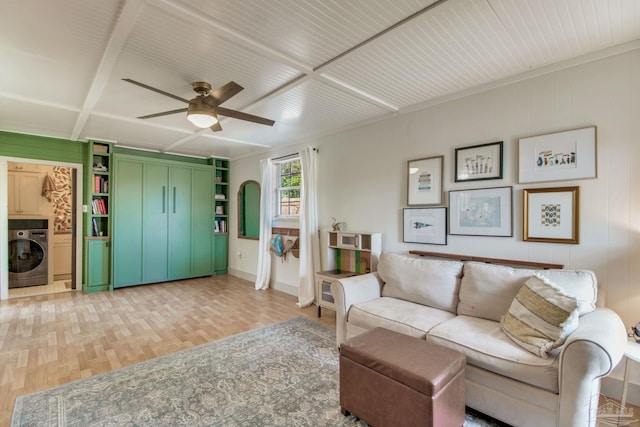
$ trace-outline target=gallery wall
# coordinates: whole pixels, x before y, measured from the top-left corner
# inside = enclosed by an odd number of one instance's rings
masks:
[[[640,49],[516,82],[417,111],[300,144],[318,147],[319,194],[318,203],[324,247],[332,216],[346,222],[348,230],[383,233],[383,251],[405,251],[413,249],[564,264],[566,269],[592,269],[597,275],[607,306],[617,312],[627,327],[640,320],[640,171],[637,165],[640,161]],[[407,207],[407,161],[444,154],[444,191],[513,185],[513,237],[448,236],[447,246],[402,243],[402,209]],[[518,141],[521,137],[597,125],[597,179],[518,184]],[[574,186],[580,186],[580,241],[579,245],[529,242],[523,241],[523,188]],[[454,148],[486,143],[504,140],[504,179],[461,183],[454,183]],[[257,260],[257,241],[239,241],[233,232],[230,241],[229,271],[247,278],[255,277]],[[259,179],[259,161],[265,155],[232,161],[232,188],[236,189],[246,179]],[[273,260],[273,281],[276,288],[297,289],[297,260],[291,259],[285,263]],[[296,151],[298,147],[292,146],[269,155],[274,157]]]

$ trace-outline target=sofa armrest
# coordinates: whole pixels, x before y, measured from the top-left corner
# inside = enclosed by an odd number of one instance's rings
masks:
[[[623,323],[616,313],[606,308],[599,308],[592,312],[580,317],[578,329],[570,335],[564,345],[560,356],[559,379],[560,398],[558,412],[558,426],[569,425],[581,425],[588,426],[595,425],[599,393],[599,383],[598,379],[609,374],[623,357],[626,341],[626,331]],[[576,414],[585,414],[585,419],[575,420]],[[589,407],[589,411],[584,411],[585,407]]]
[[[378,298],[381,296],[382,281],[376,271],[362,275],[352,276],[331,282],[331,292],[334,300],[336,311],[336,341],[338,348],[342,342],[346,340],[346,325],[348,312],[351,306],[358,303]]]

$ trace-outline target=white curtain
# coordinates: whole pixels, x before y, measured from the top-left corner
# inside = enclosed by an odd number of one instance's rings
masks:
[[[316,161],[317,153],[314,148],[308,147],[300,151],[300,156],[302,180],[300,218],[300,247],[299,254],[300,258],[299,275],[298,306],[304,307],[314,303],[315,287],[315,273],[320,267],[317,202],[317,182]]]
[[[260,217],[260,233],[259,240],[258,261],[255,286],[255,290],[264,290],[269,289],[271,269],[271,256],[269,251],[271,238],[271,222],[274,215],[275,202],[274,198],[275,180],[275,170],[271,159],[264,159],[260,161],[261,173]]]

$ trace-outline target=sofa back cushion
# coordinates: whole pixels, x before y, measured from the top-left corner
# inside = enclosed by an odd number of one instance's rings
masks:
[[[457,310],[457,314],[482,318],[496,321],[500,321],[501,317],[507,313],[513,300],[520,289],[528,279],[537,273],[552,282],[567,293],[574,296],[581,301],[580,310],[580,315],[594,311],[597,297],[597,281],[594,273],[584,270],[543,270],[521,269],[512,268],[507,266],[474,262],[466,262],[464,266],[459,295],[460,300]]]
[[[378,265],[378,274],[383,281],[382,296],[396,298],[444,310],[455,313],[458,305],[458,294],[463,263],[458,261],[436,260],[395,253],[386,252],[381,255]]]

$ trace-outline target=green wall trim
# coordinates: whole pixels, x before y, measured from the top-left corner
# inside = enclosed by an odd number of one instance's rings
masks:
[[[125,148],[114,145],[113,153],[118,154],[122,154],[131,155],[143,158],[159,159],[164,160],[178,161],[186,163],[191,163],[195,164],[208,165],[210,164],[209,159],[203,158],[188,157],[170,154]]]
[[[55,138],[13,133],[0,131],[0,155],[9,157],[28,158],[33,159],[84,164],[86,151],[88,145],[84,142]]]

